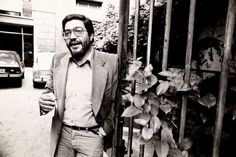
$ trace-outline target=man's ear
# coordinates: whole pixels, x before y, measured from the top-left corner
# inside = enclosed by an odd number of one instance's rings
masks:
[[[95,41],[94,40],[94,34],[91,34],[90,37],[89,37],[91,42]]]

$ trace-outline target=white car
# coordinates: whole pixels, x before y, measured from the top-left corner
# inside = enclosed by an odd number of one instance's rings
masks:
[[[53,52],[41,52],[37,54],[36,57],[35,61],[33,65],[33,87],[36,88],[43,86],[44,87],[46,83],[49,78],[50,74],[50,69],[52,62],[53,56],[56,54]]]

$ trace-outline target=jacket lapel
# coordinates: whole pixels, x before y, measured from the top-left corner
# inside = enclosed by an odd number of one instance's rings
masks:
[[[93,72],[92,79],[92,105],[94,113],[95,117],[96,116],[101,106],[102,101],[106,84],[107,76],[107,72],[105,68],[104,69],[105,62],[102,57],[99,53],[98,51],[94,50],[93,57],[93,61],[92,68]],[[66,85],[68,70],[69,63],[69,59],[70,55],[66,54],[61,60],[59,65],[55,68],[55,72],[54,83],[56,97],[58,98],[58,110],[59,116],[62,120],[64,114],[65,96]]]
[[[58,110],[59,116],[62,120],[64,113],[65,95],[66,88],[67,74],[68,74],[69,58],[70,56],[68,52],[60,61],[60,63],[55,69],[55,75],[54,79],[55,85],[54,85],[57,99],[58,97]]]
[[[93,62],[92,66],[93,74],[92,91],[92,105],[95,117],[98,113],[99,109],[100,109],[103,97],[106,84],[107,76],[107,72],[105,68],[104,69],[105,62],[102,57],[99,53],[98,51],[94,50],[93,58]]]

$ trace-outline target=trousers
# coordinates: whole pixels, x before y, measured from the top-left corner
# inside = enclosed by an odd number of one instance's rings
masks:
[[[102,157],[103,155],[103,148],[104,142],[103,137],[90,131],[80,130],[75,130],[65,126],[62,126],[61,135],[58,142],[57,149],[55,155],[55,157]]]

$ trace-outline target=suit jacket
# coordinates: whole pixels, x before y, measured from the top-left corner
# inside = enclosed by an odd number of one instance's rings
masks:
[[[105,132],[111,138],[104,138],[104,147],[109,143],[106,139],[112,140],[112,135],[115,123],[114,120],[115,118],[114,103],[116,93],[118,76],[117,74],[118,70],[117,62],[117,55],[113,54],[110,54],[94,50],[93,56],[92,73],[93,73],[92,84],[92,107],[97,123],[103,128]],[[55,153],[59,136],[60,134],[64,112],[65,102],[65,93],[67,78],[70,54],[69,52],[65,53],[60,53],[55,55],[52,62],[51,71],[51,76],[45,87],[47,92],[53,92],[58,100],[57,101],[58,106],[55,111],[54,117],[52,119],[51,135],[50,148],[50,156],[53,157]]]

